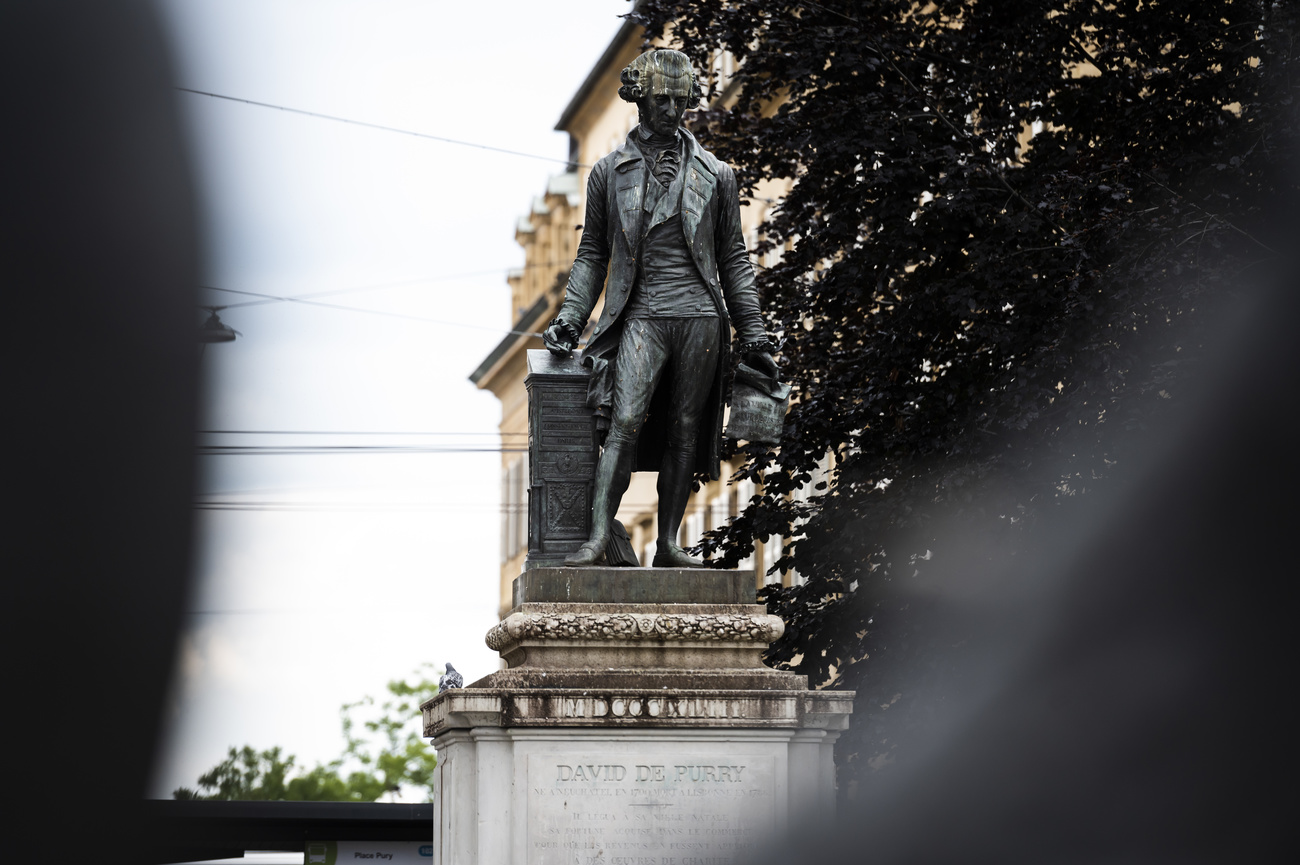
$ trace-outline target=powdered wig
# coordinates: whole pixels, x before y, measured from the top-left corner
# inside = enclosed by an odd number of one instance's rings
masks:
[[[649,94],[656,74],[670,80],[683,80],[689,82],[689,98],[691,106],[697,104],[703,97],[702,88],[687,56],[680,51],[669,49],[653,49],[638,56],[621,72],[619,95],[624,101],[636,103]]]

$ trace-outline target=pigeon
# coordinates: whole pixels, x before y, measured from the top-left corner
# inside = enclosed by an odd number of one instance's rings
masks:
[[[439,678],[439,691],[443,691],[463,687],[463,676],[449,663],[445,663],[445,673]]]

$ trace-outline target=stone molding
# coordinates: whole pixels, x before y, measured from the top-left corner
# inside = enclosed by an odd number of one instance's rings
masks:
[[[838,731],[847,728],[852,710],[853,691],[715,691],[615,689],[540,689],[528,690],[468,688],[441,693],[422,706],[425,736],[436,737],[455,729],[490,727],[637,727],[654,729],[703,727],[744,728],[787,728]]]
[[[768,644],[780,638],[784,632],[784,622],[778,617],[762,613],[670,613],[558,612],[553,614],[537,613],[513,613],[486,633],[486,642],[489,648],[499,651],[525,640],[612,641],[746,642]]]

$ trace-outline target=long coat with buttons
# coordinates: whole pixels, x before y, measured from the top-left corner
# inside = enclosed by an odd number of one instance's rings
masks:
[[[583,233],[558,317],[582,332],[603,289],[606,303],[582,358],[594,373],[587,403],[600,412],[608,412],[623,326],[623,313],[634,285],[643,232],[643,203],[648,173],[642,153],[634,142],[639,130],[633,129],[622,147],[599,160],[589,176]],[[766,339],[752,269],[741,230],[737,184],[732,169],[701,147],[689,133],[682,129],[686,142],[681,220],[688,248],[718,310],[721,350],[713,385],[700,422],[695,470],[715,480],[718,476],[732,326],[741,345]],[[666,381],[652,399],[648,419],[639,437],[634,471],[659,471],[666,440],[665,421]]]

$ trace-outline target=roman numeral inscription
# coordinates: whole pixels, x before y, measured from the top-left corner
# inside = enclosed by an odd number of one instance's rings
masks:
[[[751,856],[775,827],[775,758],[769,754],[672,754],[679,747],[666,744],[657,751],[581,756],[541,754],[528,755],[527,865],[737,865]]]
[[[559,705],[562,718],[711,718],[724,719],[742,716],[747,701],[737,699],[707,698],[645,697],[597,697],[584,695],[577,697],[564,697]]]

